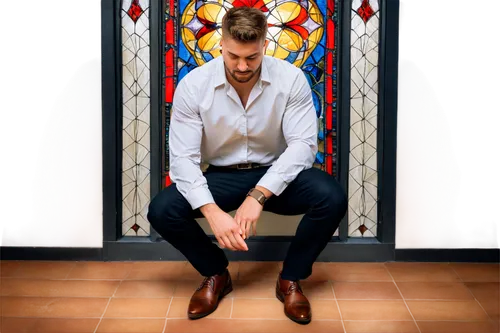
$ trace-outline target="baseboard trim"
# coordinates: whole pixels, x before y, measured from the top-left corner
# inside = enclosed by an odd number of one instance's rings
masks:
[[[407,262],[409,261],[428,262],[469,262],[498,263],[500,260],[500,249],[496,249],[491,249],[395,249],[395,260]]]
[[[500,249],[395,249],[393,244],[387,244],[379,243],[373,240],[369,241],[352,239],[346,242],[330,242],[318,258],[318,262],[385,262],[389,261],[408,262],[472,262],[495,263],[500,262]],[[142,241],[136,242],[128,240],[127,241],[105,242],[103,248],[57,248],[35,247],[0,247],[0,260],[6,260],[94,261],[179,261],[186,260],[184,256],[167,242],[154,242]],[[249,252],[239,252],[225,251],[229,261],[279,261],[283,260],[289,245],[290,241],[280,241],[272,239],[266,241],[260,240],[248,241]]]

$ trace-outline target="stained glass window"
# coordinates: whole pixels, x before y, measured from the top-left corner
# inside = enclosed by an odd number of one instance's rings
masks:
[[[122,85],[123,101],[122,134],[123,143],[122,152],[122,235],[129,236],[145,236],[150,234],[150,225],[146,218],[150,197],[150,55],[149,0],[123,0],[121,10],[122,38],[122,71],[123,81]]]
[[[164,0],[164,18],[163,35],[164,47],[162,51],[163,67],[165,150],[165,164],[164,175],[168,186],[168,135],[170,114],[175,86],[188,72],[220,55],[221,21],[227,9],[236,6],[250,6],[258,8],[264,12],[268,20],[269,30],[267,37],[269,43],[266,54],[283,59],[302,69],[310,84],[319,124],[319,151],[314,165],[333,175],[337,173],[336,148],[337,108],[338,0]],[[351,56],[350,141],[348,193],[349,197],[348,232],[349,237],[374,237],[377,231],[377,188],[378,184],[377,161],[379,0],[351,0]],[[150,228],[146,218],[150,195],[150,56],[149,0],[122,0],[121,14],[122,24],[123,82],[122,212],[122,235],[149,235]]]
[[[180,80],[193,69],[221,55],[219,45],[221,37],[221,20],[228,8],[245,6],[258,8],[264,12],[268,21],[268,44],[266,54],[288,61],[304,71],[313,92],[313,99],[319,121],[319,151],[314,165],[335,176],[336,172],[336,100],[337,94],[336,83],[337,77],[336,50],[337,0],[289,0],[285,1],[269,0],[209,0],[205,1],[187,0],[166,0],[165,7],[165,74],[166,132],[168,141],[168,120],[170,116],[172,98],[174,91],[174,82]],[[168,149],[165,154],[165,166],[168,173]],[[177,35],[176,26],[180,29]],[[174,37],[178,35],[179,41]]]
[[[351,90],[349,178],[348,188],[349,198],[348,223],[349,223],[348,233],[350,237],[375,237],[377,233],[377,206],[378,196],[377,189],[378,183],[377,160],[377,136],[378,102],[379,14],[379,0],[352,0],[351,15]]]

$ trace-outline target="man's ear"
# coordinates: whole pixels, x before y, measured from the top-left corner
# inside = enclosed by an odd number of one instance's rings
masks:
[[[267,38],[264,43],[263,51],[265,55],[265,50],[266,50],[269,43],[269,41]]]

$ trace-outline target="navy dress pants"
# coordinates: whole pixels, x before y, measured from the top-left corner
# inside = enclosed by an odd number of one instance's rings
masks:
[[[272,196],[264,205],[264,210],[282,215],[298,215],[305,214],[299,224],[283,263],[282,278],[289,280],[301,280],[307,278],[312,272],[312,266],[335,232],[347,210],[347,198],[339,183],[330,175],[316,168],[303,170],[288,186],[280,196]],[[206,277],[223,272],[228,265],[228,261],[223,250],[214,244],[195,220],[203,215],[198,209],[194,210],[173,184],[164,189],[154,197],[150,204],[147,218],[155,230],[168,242],[181,252],[199,273]],[[205,175],[209,189],[217,205],[226,212],[236,210],[244,201],[249,190],[254,187],[269,168],[265,167],[243,170],[215,167],[210,166]]]

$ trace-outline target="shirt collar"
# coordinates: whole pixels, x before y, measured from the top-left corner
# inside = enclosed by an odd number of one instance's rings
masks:
[[[217,61],[216,66],[215,77],[214,84],[214,88],[216,88],[226,83],[226,79],[225,72],[224,63],[221,55],[219,57],[212,61]]]
[[[267,65],[267,57],[269,56],[264,56],[263,58],[261,70],[261,80],[270,84],[271,84],[271,77],[270,77]]]

